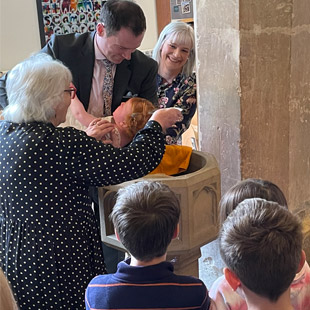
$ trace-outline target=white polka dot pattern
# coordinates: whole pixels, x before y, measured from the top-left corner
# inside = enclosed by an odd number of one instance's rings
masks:
[[[159,123],[151,121],[137,135],[132,143],[126,148],[116,149],[87,136],[84,132],[71,128],[56,128],[50,124],[37,123],[25,124],[17,124],[0,121],[0,263],[11,283],[21,309],[45,309],[85,309],[84,293],[88,283],[94,276],[104,273],[105,269],[98,226],[91,208],[88,187],[115,184],[141,177],[154,169],[159,163],[164,152],[164,140]]]

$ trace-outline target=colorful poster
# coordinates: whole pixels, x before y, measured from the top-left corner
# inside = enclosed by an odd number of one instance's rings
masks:
[[[58,34],[64,34],[76,32],[82,33],[95,30],[97,21],[100,15],[101,8],[105,1],[97,0],[37,0],[37,5],[41,43],[42,47],[47,43],[53,33]]]

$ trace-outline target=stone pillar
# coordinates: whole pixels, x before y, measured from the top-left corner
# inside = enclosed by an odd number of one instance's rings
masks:
[[[290,121],[289,144],[289,159],[288,190],[289,203],[292,208],[309,208],[310,202],[310,108],[310,64],[309,60],[310,50],[310,17],[309,13],[310,7],[310,2],[306,0],[294,0],[292,7],[293,18],[292,18],[291,41],[291,78],[290,82],[289,113]]]
[[[194,14],[196,38],[198,89],[198,107],[199,139],[200,149],[210,152],[215,155],[220,166],[222,186],[222,191],[226,191],[229,187],[237,182],[241,178],[239,141],[240,137],[240,63],[239,54],[240,50],[239,45],[240,38],[239,31],[239,0],[234,0],[230,1],[224,0],[197,0],[194,3]]]
[[[278,0],[274,1],[258,0],[195,0],[195,23],[197,38],[198,103],[199,139],[201,150],[215,154],[220,167],[223,193],[238,180],[250,177],[264,178],[274,182],[284,191],[291,209],[304,206],[310,199],[310,86],[309,56],[310,52],[310,18],[309,14],[310,4],[308,0]]]
[[[278,1],[249,1],[241,0],[240,5],[240,76],[241,98],[241,136],[240,140],[241,160],[241,170],[242,178],[253,177],[261,177],[275,182],[285,193],[288,199],[289,171],[289,142],[290,122],[289,111],[291,56],[291,28],[292,10],[291,1],[282,2]]]

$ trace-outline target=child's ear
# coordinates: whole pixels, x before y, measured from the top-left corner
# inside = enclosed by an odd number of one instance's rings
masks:
[[[297,271],[297,273],[300,272],[303,267],[305,263],[306,258],[306,254],[305,254],[304,250],[302,250],[301,255],[301,257],[299,265]]]
[[[179,233],[179,223],[178,223],[175,229],[172,239],[176,239],[178,237]]]
[[[229,269],[225,267],[224,270],[224,274],[225,278],[233,290],[236,291],[237,289],[241,284],[241,282],[237,276]]]

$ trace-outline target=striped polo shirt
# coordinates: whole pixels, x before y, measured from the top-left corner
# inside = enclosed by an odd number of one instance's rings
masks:
[[[207,289],[202,281],[194,277],[177,275],[173,271],[174,269],[172,264],[168,262],[163,262],[155,265],[147,266],[130,266],[130,259],[129,259],[118,264],[117,272],[113,274],[100,275],[94,278],[89,284],[86,291],[85,300],[87,310],[120,309],[132,310],[135,309],[171,309],[175,310],[182,309],[210,309],[210,300]]]

